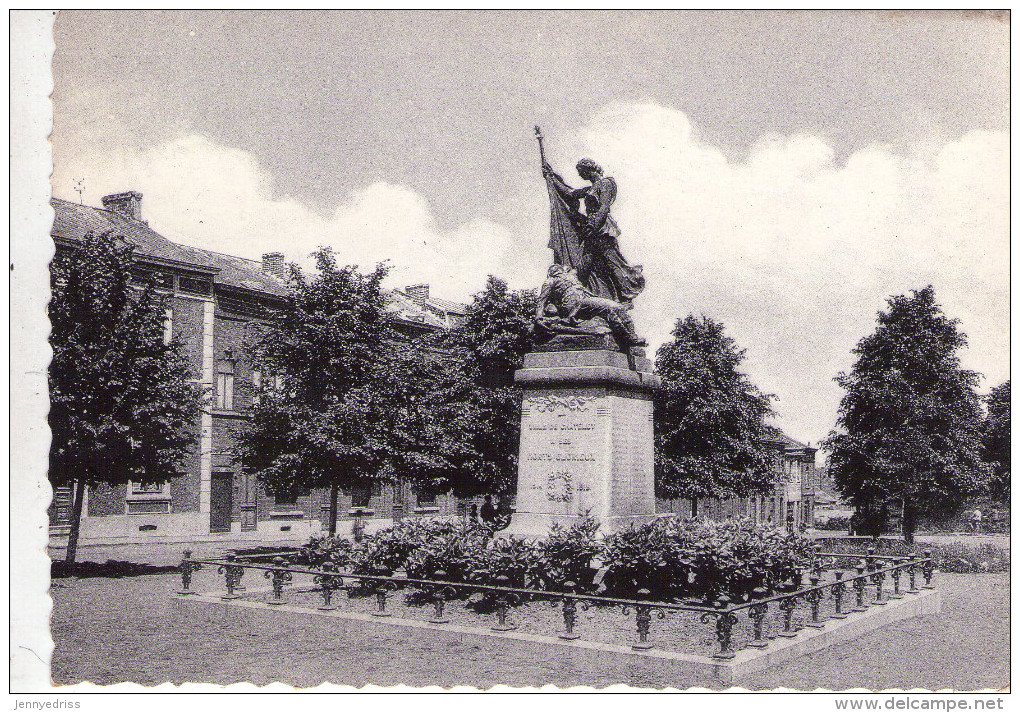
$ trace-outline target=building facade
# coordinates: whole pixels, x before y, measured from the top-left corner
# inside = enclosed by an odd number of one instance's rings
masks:
[[[749,518],[757,523],[785,527],[791,532],[814,527],[816,493],[819,470],[815,465],[816,448],[799,442],[782,433],[773,443],[776,449],[774,487],[769,495],[746,498],[707,498],[697,500],[697,516],[716,520],[737,517]],[[658,499],[659,512],[668,512],[691,517],[695,504],[687,499]]]
[[[251,474],[241,471],[232,459],[233,431],[242,423],[261,390],[263,375],[244,360],[244,342],[252,325],[285,300],[286,261],[282,252],[267,253],[260,262],[177,244],[150,228],[141,215],[141,194],[133,191],[104,197],[102,209],[53,198],[54,222],[51,233],[58,250],[70,250],[85,234],[111,231],[136,246],[137,276],[151,278],[171,296],[166,319],[165,339],[178,338],[197,382],[210,397],[195,426],[198,446],[187,456],[184,474],[162,485],[135,484],[89,489],[83,509],[80,542],[86,544],[157,541],[186,542],[223,539],[302,540],[321,529],[329,513],[328,494],[316,490],[276,496],[266,494]],[[407,484],[381,485],[341,493],[339,507],[340,530],[359,517],[378,527],[410,514],[452,515],[458,512],[458,503],[452,496],[419,494]],[[454,326],[466,316],[466,306],[431,297],[426,284],[388,292],[388,307],[398,331],[405,339]],[[70,489],[57,489],[50,509],[51,537],[57,546],[66,537],[71,506]]]

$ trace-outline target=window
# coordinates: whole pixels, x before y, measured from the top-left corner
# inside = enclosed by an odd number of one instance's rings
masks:
[[[173,275],[159,271],[148,269],[141,267],[137,267],[132,270],[132,275],[135,281],[143,285],[152,285],[159,288],[168,289],[173,289]]]
[[[165,483],[160,483],[132,482],[130,490],[132,494],[162,494],[165,490]]]
[[[223,410],[233,410],[234,374],[234,363],[232,359],[227,359],[219,362],[217,377],[216,400],[216,408]]]
[[[129,515],[144,514],[166,514],[170,512],[170,500],[137,500],[135,501],[128,501],[126,512]]]
[[[370,506],[372,491],[371,487],[367,485],[360,485],[352,487],[352,508],[369,508]]]
[[[426,508],[436,507],[437,501],[437,493],[420,490],[416,492],[417,506],[419,507]]]
[[[167,307],[165,313],[163,340],[164,344],[168,344],[171,342],[173,335],[173,308]]]
[[[287,505],[292,506],[297,504],[297,499],[298,493],[296,488],[286,491],[275,494],[275,505],[280,506]]]
[[[252,388],[251,403],[252,406],[258,406],[261,400],[262,380],[262,375],[260,370],[252,370],[251,377]]]
[[[207,296],[212,293],[212,282],[209,278],[190,277],[181,275],[179,278],[178,283],[181,291],[199,295]]]

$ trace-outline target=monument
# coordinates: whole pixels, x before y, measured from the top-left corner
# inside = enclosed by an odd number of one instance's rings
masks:
[[[569,186],[546,162],[540,129],[535,127],[551,206],[550,243],[553,259],[538,300],[534,324],[536,346],[514,378],[523,389],[516,511],[506,533],[543,536],[554,522],[569,525],[588,515],[598,518],[604,532],[613,532],[655,518],[653,432],[653,394],[659,383],[629,314],[633,300],[646,286],[641,266],[627,264],[617,243],[621,233],[610,212],[617,190],[616,183],[590,158],[577,163],[578,174],[591,185],[576,189]]]

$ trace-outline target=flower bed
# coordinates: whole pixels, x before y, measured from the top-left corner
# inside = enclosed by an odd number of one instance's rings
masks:
[[[809,565],[812,553],[810,540],[742,520],[716,522],[676,518],[665,518],[601,538],[596,520],[587,519],[569,528],[555,527],[544,539],[530,540],[514,536],[493,538],[488,529],[457,521],[434,519],[409,520],[354,542],[344,538],[313,538],[294,562],[315,567],[330,564],[355,574],[389,574],[403,568],[409,577],[555,591],[573,590],[624,598],[649,598],[661,601],[689,600],[712,601],[725,594],[735,601],[746,601],[756,589],[765,594],[788,590],[800,583],[801,571]]]

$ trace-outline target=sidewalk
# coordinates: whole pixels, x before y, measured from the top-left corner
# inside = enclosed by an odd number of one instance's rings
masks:
[[[76,558],[77,562],[89,562],[104,563],[109,560],[121,561],[158,566],[167,566],[180,564],[185,549],[191,550],[193,558],[214,558],[223,556],[229,551],[237,549],[249,549],[257,547],[282,547],[295,549],[301,544],[293,541],[280,541],[222,540],[214,542],[202,542],[190,544],[166,543],[103,545],[79,545]],[[65,548],[60,546],[50,546],[47,551],[52,560],[60,560],[64,556]]]

